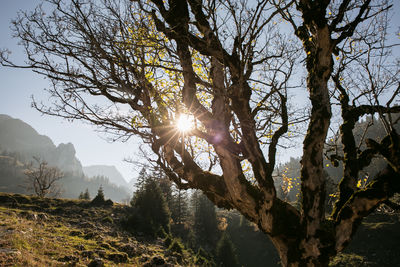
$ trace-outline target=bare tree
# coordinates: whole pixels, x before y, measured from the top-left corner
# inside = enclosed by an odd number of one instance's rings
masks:
[[[34,157],[35,163],[30,163],[24,173],[27,176],[26,181],[26,189],[34,192],[38,196],[42,198],[46,196],[51,196],[55,197],[60,195],[61,189],[57,182],[65,176],[57,167],[48,166],[48,163],[38,157]]]
[[[70,120],[84,119],[125,140],[133,136],[140,136],[153,152],[153,158],[181,189],[193,188],[202,190],[211,201],[220,207],[236,209],[268,235],[277,249],[283,266],[326,266],[330,258],[344,249],[357,229],[361,220],[400,189],[400,144],[391,114],[399,112],[399,64],[390,53],[394,45],[383,42],[388,34],[388,15],[393,6],[387,0],[344,0],[340,1],[282,0],[230,1],[206,0],[132,1],[124,0],[80,1],[49,0],[45,3],[55,8],[53,13],[39,7],[32,13],[22,13],[13,23],[15,35],[20,39],[28,58],[27,66],[19,66],[10,61],[5,50],[1,56],[1,63],[7,66],[28,68],[49,78],[52,86],[48,90],[54,101],[50,107],[34,100],[34,106],[43,113],[63,117]],[[277,159],[277,150],[291,145],[303,137],[303,155],[301,161],[301,207],[297,209],[277,196],[273,175]],[[324,210],[326,179],[323,168],[324,145],[328,137],[330,127],[339,134],[344,153],[327,153],[332,162],[342,161],[344,166],[343,178],[339,186],[340,196],[333,213],[329,217]],[[368,140],[366,150],[355,144],[353,130],[357,121],[366,114],[379,115],[387,131],[387,136],[381,140]],[[359,172],[377,155],[384,157],[388,164],[362,191],[356,186]],[[309,97],[302,106],[295,101],[304,95]],[[302,135],[298,130],[301,125],[307,125],[307,133]],[[338,127],[330,122],[334,118]]]

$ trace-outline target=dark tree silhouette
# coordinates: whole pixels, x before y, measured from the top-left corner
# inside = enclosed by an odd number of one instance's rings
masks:
[[[215,250],[215,246],[219,239],[218,221],[214,204],[203,194],[200,192],[195,192],[192,196],[192,201],[194,212],[193,229],[195,237],[195,241],[197,248],[201,247],[208,251],[209,253],[213,253]]]
[[[232,242],[227,233],[223,233],[223,234],[217,244],[216,251],[216,258],[217,266],[226,267],[235,267],[240,266],[238,260],[233,243]]]
[[[155,234],[161,226],[168,234],[170,231],[170,212],[164,197],[160,188],[156,180],[150,178],[146,180],[146,181],[142,190],[136,191],[132,200],[131,204],[134,209],[133,214],[129,221],[130,227],[139,233],[141,231],[147,234]]]
[[[90,200],[90,196],[88,188],[84,191],[86,192],[81,192],[79,196],[79,199],[86,200]]]
[[[83,194],[83,195],[82,199],[86,200],[90,200],[90,194],[88,188],[87,188]]]
[[[26,189],[34,192],[38,196],[42,198],[46,196],[51,196],[55,197],[60,195],[61,189],[57,182],[65,176],[57,167],[48,166],[48,163],[38,157],[34,157],[35,163],[30,163],[24,173],[27,176],[25,185]]]

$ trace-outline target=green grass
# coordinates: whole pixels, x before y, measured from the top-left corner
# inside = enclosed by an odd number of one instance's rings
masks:
[[[139,242],[128,232],[122,228],[122,219],[126,217],[127,207],[116,204],[111,207],[91,207],[87,201],[54,199],[47,198],[41,199],[29,196],[0,193],[0,235],[0,266],[72,266],[87,266],[95,258],[101,258],[106,266],[139,266],[151,261],[153,257],[162,257],[169,263],[177,266],[177,262],[168,261],[170,252],[166,246],[162,245],[161,241],[153,241]],[[185,256],[179,264],[185,266],[194,266],[194,257],[184,250]],[[130,255],[123,248],[128,245],[138,251]],[[126,261],[119,264],[119,260]]]
[[[339,267],[356,267],[367,266],[365,265],[366,263],[364,257],[354,254],[349,254],[343,253],[338,255],[330,262],[329,266],[334,267],[332,266]]]
[[[392,222],[375,222],[377,223],[369,222],[363,222],[363,224],[366,228],[375,230],[384,228],[390,226],[395,224]]]

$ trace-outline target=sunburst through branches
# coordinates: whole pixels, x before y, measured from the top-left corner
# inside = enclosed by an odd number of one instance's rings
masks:
[[[182,133],[184,133],[188,132],[193,129],[194,125],[194,121],[192,117],[187,114],[180,114],[179,117],[176,122],[176,126],[178,130]]]

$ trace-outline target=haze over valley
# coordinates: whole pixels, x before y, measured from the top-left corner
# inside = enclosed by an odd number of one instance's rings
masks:
[[[24,168],[37,157],[47,162],[49,166],[58,167],[66,176],[60,180],[62,188],[61,197],[73,198],[77,198],[82,190],[88,189],[90,194],[94,196],[100,186],[103,186],[106,195],[113,200],[120,202],[129,198],[132,194],[133,188],[129,188],[129,186],[125,179],[115,166],[104,165],[86,166],[82,166],[81,162],[76,156],[75,146],[71,143],[62,143],[57,146],[54,144],[50,137],[40,134],[29,125],[21,120],[14,118],[4,114],[0,114],[0,190],[4,192],[27,193],[23,186],[25,177],[23,173]]]

